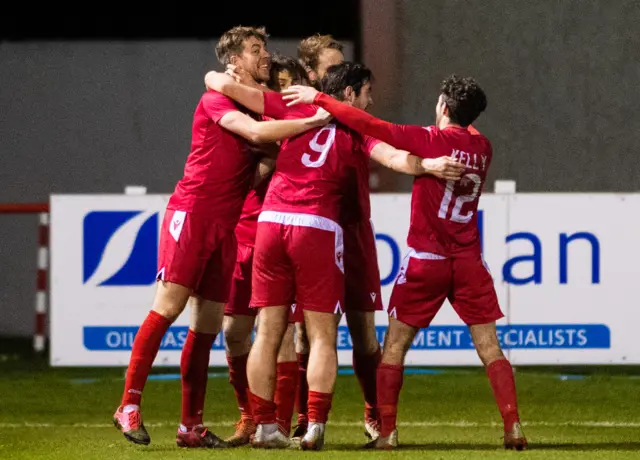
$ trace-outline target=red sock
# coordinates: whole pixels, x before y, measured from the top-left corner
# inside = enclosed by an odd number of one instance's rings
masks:
[[[277,422],[288,436],[291,428],[291,423],[294,407],[298,375],[298,366],[297,362],[283,362],[277,364],[277,379],[274,399],[277,407],[276,414]]]
[[[325,423],[327,422],[332,403],[333,393],[324,393],[312,391],[309,391],[308,404],[308,418],[309,422],[321,423]]]
[[[133,343],[131,356],[125,379],[125,386],[121,404],[124,405],[140,405],[143,390],[153,363],[160,347],[162,339],[172,322],[168,319],[153,310],[149,313],[139,329],[136,335]]]
[[[203,412],[208,376],[209,359],[212,346],[217,334],[195,332],[189,329],[186,341],[182,351],[180,368],[182,379],[182,412],[181,423],[190,429],[194,426],[203,423]]]
[[[249,389],[247,377],[247,361],[249,354],[245,354],[245,355],[233,357],[234,356],[227,356],[229,371],[229,382],[233,387],[240,412],[242,420],[253,420],[249,398]]]
[[[307,368],[309,357],[309,353],[305,354],[297,353],[298,369],[298,380],[297,399],[298,424],[304,424],[308,422],[308,405],[309,391],[307,379]]]
[[[389,436],[396,427],[399,396],[403,383],[403,375],[404,367],[400,365],[395,365],[380,363],[378,367],[377,376],[377,397],[378,409],[381,421],[381,436]]]
[[[249,398],[254,420],[256,424],[272,424],[276,423],[276,404],[272,401],[265,400],[249,391]]]
[[[515,383],[512,366],[507,359],[501,359],[490,363],[486,370],[488,376],[493,390],[495,399],[504,422],[504,427],[505,431],[511,431],[513,423],[518,422],[519,418],[517,403]]]
[[[381,351],[379,347],[375,353],[367,355],[353,353],[353,364],[354,372],[357,377],[365,399],[365,420],[377,420],[377,406],[376,402],[377,398],[376,390],[377,370],[381,357]]]

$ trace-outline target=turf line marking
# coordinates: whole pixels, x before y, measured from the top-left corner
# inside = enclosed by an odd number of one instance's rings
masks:
[[[596,428],[640,428],[640,422],[604,421],[577,421],[555,422],[534,421],[522,423],[524,427],[573,427]],[[64,424],[42,422],[4,423],[0,422],[0,429],[17,428],[102,428],[114,427],[109,423],[86,423]],[[497,427],[502,426],[502,423],[483,423],[464,421],[458,421],[430,422],[427,421],[423,422],[399,422],[399,426],[404,427],[450,427],[454,428],[493,427]],[[348,422],[342,421],[330,421],[328,425],[339,427],[359,427],[363,425],[361,421]],[[145,424],[148,427],[156,428],[159,427],[176,427],[178,423],[174,421],[172,422],[158,422]],[[237,421],[210,422],[204,424],[211,426],[234,426]]]

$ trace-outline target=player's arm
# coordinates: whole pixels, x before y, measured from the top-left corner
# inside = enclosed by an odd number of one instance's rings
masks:
[[[207,88],[214,90],[234,100],[254,113],[260,114],[264,114],[264,96],[263,91],[254,87],[251,87],[235,81],[234,78],[225,73],[210,71],[205,76],[205,84]]]
[[[429,174],[445,180],[459,180],[464,170],[464,166],[452,158],[447,156],[436,158],[421,158],[406,151],[397,149],[383,142],[379,142],[373,148],[370,153],[370,158],[382,165],[392,170],[397,172],[415,176]]]
[[[231,111],[223,115],[218,122],[220,126],[254,143],[268,143],[280,141],[300,134],[314,128],[323,126],[327,124],[331,117],[320,111],[314,116],[306,118],[289,120],[257,121],[242,112],[236,111]]]
[[[424,133],[424,129],[418,126],[393,124],[377,118],[362,110],[343,103],[328,95],[309,87],[294,85],[283,91],[283,99],[289,101],[288,105],[303,103],[314,104],[323,108],[332,114],[338,121],[361,134],[373,137],[402,150],[417,151],[416,146],[420,145],[422,151],[429,139]]]

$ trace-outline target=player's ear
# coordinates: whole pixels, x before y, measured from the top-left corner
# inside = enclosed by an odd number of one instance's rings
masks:
[[[344,100],[348,102],[353,103],[355,99],[355,92],[354,92],[352,87],[351,86],[347,86],[344,91]]]
[[[229,59],[229,63],[233,65],[237,65],[237,64],[239,57],[236,55],[231,55]]]

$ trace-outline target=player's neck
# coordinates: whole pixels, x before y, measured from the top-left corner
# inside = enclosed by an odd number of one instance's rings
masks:
[[[443,130],[449,128],[462,128],[462,126],[456,123],[454,123],[449,120],[443,120],[438,127],[439,129]]]

